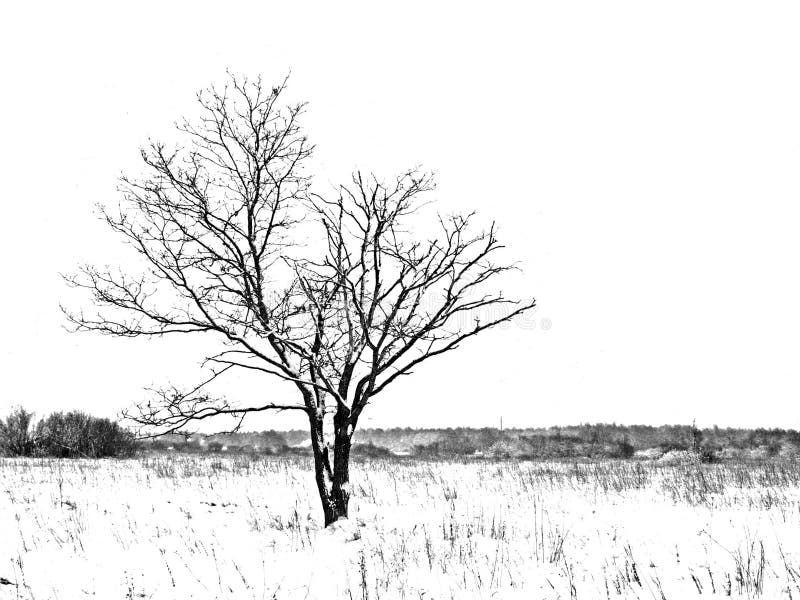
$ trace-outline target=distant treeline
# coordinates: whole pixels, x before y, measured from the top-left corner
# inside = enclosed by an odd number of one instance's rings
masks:
[[[665,425],[661,426],[602,424],[584,424],[576,426],[520,429],[472,428],[424,429],[399,428],[387,429],[361,429],[356,432],[352,453],[356,456],[369,457],[407,456],[421,458],[473,457],[535,459],[636,458],[658,459],[667,454],[685,453],[702,461],[781,458],[794,459],[800,457],[800,431],[780,429],[697,428],[690,425]],[[36,421],[31,413],[20,407],[4,420],[0,420],[0,455],[75,458],[128,457],[138,452],[247,453],[266,455],[309,455],[310,451],[308,432],[304,430],[254,432],[210,435],[198,434],[173,434],[146,441],[136,440],[133,434],[112,420],[94,417],[80,411],[58,412]]]
[[[60,412],[54,413],[38,421],[34,421],[34,414],[22,408],[17,408],[4,420],[0,420],[0,455],[30,457],[83,458],[124,457],[133,455],[137,449],[133,435],[112,420],[94,417],[80,411]]]
[[[670,452],[688,452],[707,462],[726,459],[796,458],[800,453],[800,432],[794,430],[770,429],[697,428],[690,425],[630,426],[611,424],[583,424],[578,426],[500,430],[496,428],[415,429],[405,428],[383,429],[362,429],[355,433],[353,452],[355,456],[412,456],[422,458],[437,458],[462,456],[533,459],[582,458],[658,458]],[[160,438],[145,445],[144,449],[190,452],[245,452],[265,454],[309,454],[308,433],[302,430],[280,432],[269,431],[216,435],[173,435]]]

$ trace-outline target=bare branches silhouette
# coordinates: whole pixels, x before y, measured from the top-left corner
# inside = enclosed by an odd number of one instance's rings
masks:
[[[305,104],[284,105],[285,81],[268,89],[262,82],[233,77],[224,89],[211,88],[197,95],[203,115],[195,122],[184,121],[177,126],[185,145],[173,147],[155,141],[142,151],[143,176],[122,178],[120,205],[101,209],[104,221],[138,253],[148,268],[134,276],[117,269],[85,265],[66,280],[91,294],[96,311],[64,311],[75,329],[126,337],[203,333],[219,340],[219,351],[204,357],[208,378],[186,389],[171,387],[152,391],[151,397],[125,414],[152,435],[181,431],[194,422],[222,415],[237,416],[239,425],[250,412],[297,410],[307,414],[326,525],[347,514],[351,438],[366,405],[390,385],[434,357],[456,349],[462,342],[532,309],[536,301],[506,298],[494,282],[516,265],[503,261],[494,223],[483,231],[473,226],[474,214],[435,217],[435,229],[429,237],[416,232],[414,225],[435,186],[432,174],[414,169],[387,181],[359,172],[331,193],[313,191],[306,165],[314,149],[299,126]],[[297,402],[269,399],[267,393],[255,393],[252,404],[238,405],[207,393],[208,385],[234,369],[253,371],[291,383],[298,392]],[[304,243],[303,231],[311,231],[316,243]]]

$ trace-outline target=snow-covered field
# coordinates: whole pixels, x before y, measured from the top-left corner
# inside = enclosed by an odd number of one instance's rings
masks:
[[[1,599],[155,598],[317,599],[586,598],[685,598],[708,595],[800,599],[800,464],[722,465],[666,465],[650,462],[559,463],[370,461],[353,464],[351,520],[323,531],[309,462],[302,459],[167,456],[119,461],[0,460],[0,579]]]

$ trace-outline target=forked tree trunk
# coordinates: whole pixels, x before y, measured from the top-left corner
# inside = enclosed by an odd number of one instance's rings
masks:
[[[334,427],[332,448],[325,440],[323,419],[315,416],[311,418],[311,437],[315,471],[315,477],[324,515],[324,523],[326,527],[340,519],[348,517],[348,508],[350,495],[349,488],[349,467],[352,431],[347,424],[340,422],[340,418],[334,419]],[[332,461],[330,454],[332,450],[333,454]]]

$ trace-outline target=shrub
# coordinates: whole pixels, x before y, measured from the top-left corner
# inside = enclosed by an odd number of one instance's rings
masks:
[[[35,441],[32,424],[33,422],[33,413],[27,411],[21,407],[17,407],[4,421],[0,420],[0,453],[10,456],[32,456],[35,446]]]
[[[134,453],[135,443],[133,435],[116,423],[108,419],[93,417],[79,411],[53,413],[33,426],[33,414],[20,407],[14,410],[4,421],[0,420],[0,453],[11,456],[42,456],[62,458],[84,457],[93,458],[130,456]]]
[[[791,442],[784,442],[781,447],[779,453],[780,458],[788,460],[798,460],[800,457],[800,448],[795,444]]]
[[[441,454],[439,442],[433,442],[429,444],[414,444],[412,451],[412,453],[415,457],[424,458],[438,458]]]
[[[631,442],[627,435],[616,441],[610,452],[610,458],[620,458],[627,459],[633,457],[635,452],[635,448]]]
[[[38,423],[36,430],[36,451],[37,455],[66,458],[88,458],[123,457],[132,455],[135,449],[134,439],[132,434],[109,419],[93,417],[78,410],[65,413],[54,413]]]
[[[358,456],[370,458],[379,458],[392,456],[392,452],[388,449],[382,446],[378,446],[370,442],[362,444],[354,444],[351,451],[353,456]]]

